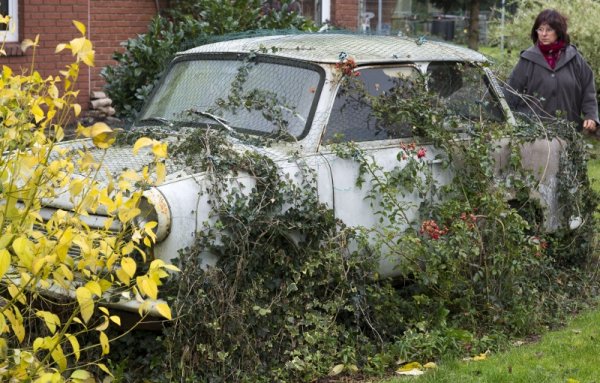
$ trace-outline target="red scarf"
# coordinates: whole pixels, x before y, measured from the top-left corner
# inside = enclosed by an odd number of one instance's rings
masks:
[[[543,45],[538,39],[538,46],[543,56],[551,68],[554,69],[557,62],[560,56],[566,45],[564,41],[558,40],[553,43],[547,45]]]

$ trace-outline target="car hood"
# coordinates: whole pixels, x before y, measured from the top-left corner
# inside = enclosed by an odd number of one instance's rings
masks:
[[[151,150],[147,148],[143,148],[134,154],[133,149],[133,145],[125,145],[121,144],[112,146],[107,149],[100,149],[95,146],[91,139],[80,139],[66,142],[60,145],[74,151],[86,151],[90,153],[95,161],[102,164],[103,171],[97,173],[99,181],[107,181],[109,176],[116,177],[121,173],[126,170],[140,171],[154,160]],[[290,158],[292,150],[296,152],[301,149],[299,145],[295,145],[292,143],[286,143],[276,144],[269,147],[260,147],[247,144],[235,139],[231,139],[232,147],[241,153],[251,151],[267,156],[276,162],[283,161]],[[186,165],[181,159],[171,155],[165,162],[167,169],[167,174],[165,182],[171,181],[185,176],[189,176],[199,173],[193,166]]]

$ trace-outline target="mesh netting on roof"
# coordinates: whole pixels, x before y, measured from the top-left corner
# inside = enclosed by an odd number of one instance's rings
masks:
[[[343,33],[303,33],[279,35],[243,34],[228,36],[238,38],[199,46],[184,53],[202,53],[231,52],[242,53],[254,51],[266,54],[318,62],[338,62],[340,52],[345,52],[359,63],[390,61],[484,61],[485,57],[479,53],[462,47],[446,43],[419,38]]]

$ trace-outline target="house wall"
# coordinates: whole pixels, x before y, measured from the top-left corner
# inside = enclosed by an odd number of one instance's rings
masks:
[[[374,17],[370,19],[369,29],[373,32],[377,32],[378,21],[379,7],[381,4],[381,14],[382,18],[381,23],[381,28],[383,33],[389,33],[392,28],[392,21],[396,7],[397,0],[365,0],[365,11],[373,13]]]
[[[334,26],[345,28],[352,30],[356,30],[359,26],[359,0],[347,1],[349,0],[331,0],[331,19]]]
[[[80,91],[78,101],[84,110],[89,107],[90,92],[102,90],[104,83],[99,74],[103,66],[116,64],[112,57],[114,51],[123,50],[120,43],[141,33],[145,33],[150,20],[157,14],[157,0],[19,0],[19,39],[34,39],[38,34],[40,38],[40,45],[35,52],[35,67],[43,77],[56,74],[72,61],[71,55],[66,51],[56,54],[55,49],[58,44],[67,42],[77,37],[79,33],[73,25],[72,19],[86,24],[88,37],[93,42],[95,51],[95,68],[82,67],[77,86]],[[33,55],[32,49],[22,53],[17,44],[8,44],[5,48],[9,57],[0,56],[0,65],[9,65],[14,71],[30,68]],[[159,0],[158,8],[166,5],[167,0]]]

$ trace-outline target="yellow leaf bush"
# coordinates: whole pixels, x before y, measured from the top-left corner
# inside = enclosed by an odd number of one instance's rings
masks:
[[[56,51],[69,50],[75,60],[57,75],[44,78],[31,66],[31,71],[20,74],[3,65],[0,77],[0,218],[0,381],[75,382],[93,378],[93,371],[111,374],[99,359],[92,364],[82,362],[82,337],[86,336],[85,352],[90,347],[88,339],[95,339],[99,355],[109,354],[111,340],[106,330],[112,325],[121,325],[120,317],[103,306],[114,294],[134,296],[140,300],[141,314],[153,305],[146,298],[157,299],[162,280],[176,268],[156,261],[142,268],[138,262],[146,259],[145,250],[155,242],[154,221],[137,228],[134,218],[141,213],[138,204],[143,194],[136,185],[150,185],[165,178],[164,166],[161,162],[167,155],[165,144],[145,138],[135,145],[136,151],[149,145],[156,161],[137,173],[131,170],[113,178],[104,175],[101,164],[89,151],[108,150],[115,140],[115,132],[106,124],[98,123],[90,127],[78,126],[77,131],[81,136],[89,138],[94,145],[75,149],[62,142],[64,135],[63,127],[82,110],[75,102],[78,93],[75,86],[81,65],[93,66],[94,54],[92,43],[85,37],[86,26],[74,20],[74,25],[80,36],[58,46]],[[44,209],[44,202],[56,198],[67,200],[74,207],[70,211]],[[102,226],[92,228],[85,220],[85,216],[99,212],[108,217]],[[171,319],[171,309],[164,303],[157,303],[156,312]],[[71,296],[70,305],[54,305],[57,296]],[[37,39],[26,44],[28,48],[36,49]]]

